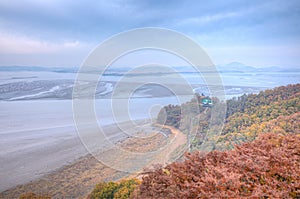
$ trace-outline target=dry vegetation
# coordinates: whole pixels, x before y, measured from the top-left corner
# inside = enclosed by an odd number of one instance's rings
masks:
[[[295,135],[263,134],[258,139],[252,142],[243,144],[230,151],[213,151],[203,157],[200,152],[195,152],[191,154],[187,154],[185,162],[179,162],[173,163],[163,168],[159,168],[149,173],[143,179],[141,184],[134,194],[134,198],[250,198],[300,198],[300,137]]]

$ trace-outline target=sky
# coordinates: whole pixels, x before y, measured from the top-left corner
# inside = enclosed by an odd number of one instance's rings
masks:
[[[26,0],[20,1],[0,0],[0,65],[5,66],[17,65],[42,66],[80,66],[89,53],[99,44],[111,36],[134,28],[155,27],[166,28],[180,32],[188,36],[204,48],[215,64],[224,64],[236,61],[249,65],[259,67],[275,66],[288,67],[299,67],[300,51],[300,0],[294,0],[283,1],[279,0],[227,0],[193,1],[175,0],[171,1],[165,0],[83,0],[72,1],[68,0]]]

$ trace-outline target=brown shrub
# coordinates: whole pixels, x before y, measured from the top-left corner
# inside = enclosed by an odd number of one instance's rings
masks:
[[[187,153],[185,162],[179,162],[173,163],[163,168],[159,168],[149,173],[143,179],[142,183],[138,188],[135,198],[238,198],[300,198],[300,139],[299,135],[261,134],[258,139],[252,142],[237,146],[231,151],[213,151],[204,156],[201,152]]]

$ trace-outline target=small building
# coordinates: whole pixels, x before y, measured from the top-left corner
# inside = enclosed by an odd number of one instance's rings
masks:
[[[205,107],[211,107],[213,104],[211,98],[207,97],[206,97],[202,99],[202,106]]]

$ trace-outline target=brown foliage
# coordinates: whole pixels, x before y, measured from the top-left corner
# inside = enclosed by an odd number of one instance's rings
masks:
[[[142,184],[138,187],[138,193],[134,198],[232,198],[300,198],[300,139],[299,135],[291,135],[271,134],[261,134],[257,140],[239,146],[235,146],[235,149],[230,151],[213,151],[204,156],[201,152],[187,153],[185,162],[179,162],[173,163],[163,168],[156,169],[143,178]]]

